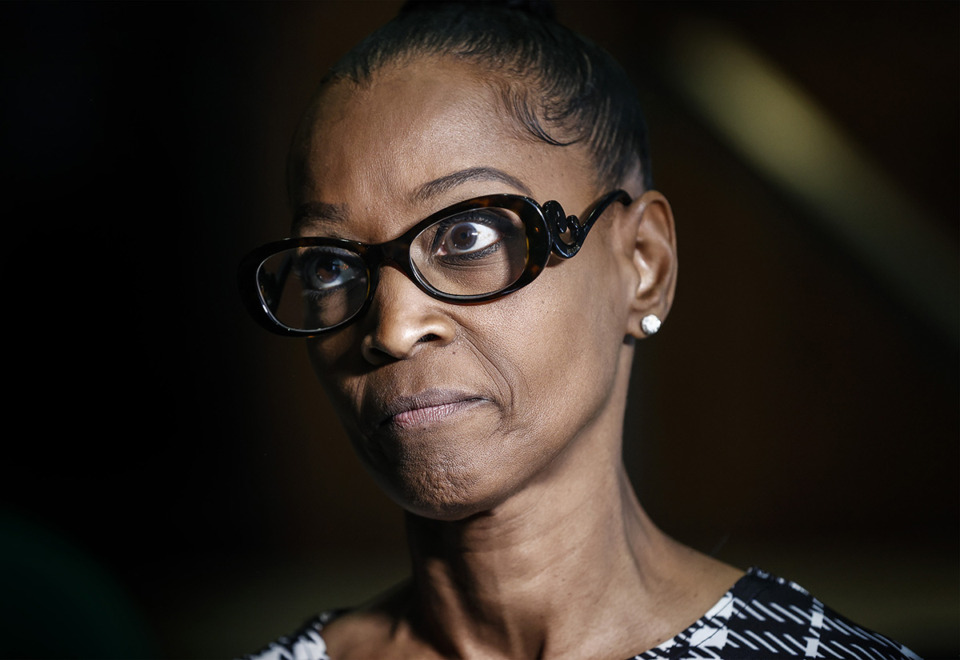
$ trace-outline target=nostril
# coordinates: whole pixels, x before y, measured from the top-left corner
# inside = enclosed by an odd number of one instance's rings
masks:
[[[419,339],[417,343],[425,343],[439,340],[440,338],[437,334],[430,333],[423,336]]]

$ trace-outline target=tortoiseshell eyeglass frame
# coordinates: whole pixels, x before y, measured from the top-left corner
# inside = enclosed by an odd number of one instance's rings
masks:
[[[582,246],[591,228],[611,204],[618,202],[626,206],[632,202],[630,195],[621,189],[606,194],[592,206],[582,222],[575,216],[567,216],[558,201],[549,201],[542,205],[525,196],[506,194],[489,195],[466,200],[440,210],[419,222],[398,238],[375,245],[341,239],[322,237],[289,238],[269,243],[250,252],[241,261],[238,273],[238,282],[241,298],[253,318],[267,330],[284,336],[309,337],[337,330],[361,317],[372,301],[378,283],[380,267],[387,262],[396,266],[426,294],[441,301],[460,304],[484,303],[503,297],[531,283],[545,268],[551,253],[565,260],[575,256]],[[410,248],[419,234],[432,225],[448,217],[479,208],[501,208],[515,212],[524,224],[527,241],[527,257],[524,269],[516,281],[497,291],[479,295],[452,295],[437,290],[419,276],[411,261]],[[261,266],[269,257],[287,250],[317,246],[331,247],[351,252],[359,256],[366,266],[368,287],[363,305],[341,322],[330,327],[303,329],[290,327],[277,320],[272,310],[289,274],[289,264],[273,276],[260,275]]]

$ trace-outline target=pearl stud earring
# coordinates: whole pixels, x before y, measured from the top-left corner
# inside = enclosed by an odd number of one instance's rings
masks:
[[[658,332],[661,326],[661,320],[655,315],[651,314],[644,317],[641,321],[641,328],[644,334],[648,336],[652,336]]]

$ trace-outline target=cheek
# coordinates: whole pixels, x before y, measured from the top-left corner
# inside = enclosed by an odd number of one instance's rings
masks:
[[[613,288],[599,291],[583,286],[576,280],[572,287],[567,276],[581,273],[560,273],[564,268],[551,269],[531,285],[488,307],[489,312],[476,335],[479,359],[488,360],[491,370],[505,389],[505,401],[510,407],[509,430],[516,429],[532,437],[548,430],[562,438],[565,430],[579,428],[603,407],[615,381],[623,339],[624,314],[612,294]]]
[[[531,325],[537,330],[528,334],[523,350],[529,381],[535,381],[536,394],[540,403],[535,410],[565,417],[567,423],[573,423],[603,406],[616,379],[626,323],[626,306],[619,298],[619,288],[607,265],[586,259],[577,264],[577,258],[593,256],[585,250],[581,254],[557,268],[549,269],[534,285],[543,284],[529,292],[531,302],[528,307],[537,309],[538,315]]]
[[[354,328],[349,327],[321,339],[315,338],[307,341],[307,353],[314,371],[327,394],[345,428],[352,434],[356,429],[354,412],[362,382],[359,375],[361,371],[359,347],[360,338]]]

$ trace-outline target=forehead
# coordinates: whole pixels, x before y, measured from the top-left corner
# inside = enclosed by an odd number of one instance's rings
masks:
[[[579,181],[590,180],[577,147],[558,147],[531,139],[505,109],[498,86],[489,82],[490,75],[471,65],[440,59],[420,59],[402,66],[391,66],[375,73],[369,82],[337,81],[324,89],[313,105],[294,145],[291,191],[295,208],[332,208],[331,221],[373,216],[383,219],[385,236],[397,234],[389,219],[402,222],[466,198],[496,192],[513,192],[557,199],[561,190],[574,191]],[[478,176],[454,177],[452,185],[430,188],[427,184],[460,172],[482,173]],[[504,173],[507,177],[482,176],[493,171]],[[523,186],[510,185],[510,178]]]

